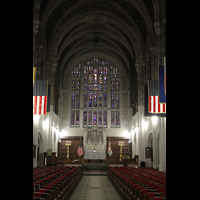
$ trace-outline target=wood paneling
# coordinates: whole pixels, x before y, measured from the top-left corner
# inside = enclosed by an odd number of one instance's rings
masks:
[[[82,147],[83,145],[83,137],[65,137],[67,138],[61,139],[61,158],[66,159],[67,159],[67,148],[68,148],[66,144],[67,139],[68,140],[71,141],[71,145],[69,145],[69,160],[71,161],[80,160],[80,158],[78,154],[77,153],[78,147],[80,142],[80,138],[81,138],[82,142]],[[82,163],[82,159],[81,157],[81,161]]]
[[[120,160],[120,146],[118,144],[119,141],[123,141],[124,142],[124,146],[122,148],[122,155],[126,155],[130,152],[128,152],[129,147],[128,149],[129,142],[128,144],[129,139],[127,138],[119,137],[121,138],[113,137],[107,137],[107,142],[106,155],[106,159],[107,163],[123,162],[121,161]],[[110,140],[112,152],[113,153],[110,157],[107,153],[108,146],[109,142],[109,138]]]

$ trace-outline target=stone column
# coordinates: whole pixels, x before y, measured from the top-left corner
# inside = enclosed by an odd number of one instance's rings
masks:
[[[160,121],[160,129],[159,144],[159,171],[165,171],[166,169],[166,118],[161,118]]]

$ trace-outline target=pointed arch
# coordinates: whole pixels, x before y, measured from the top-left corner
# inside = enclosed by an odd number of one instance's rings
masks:
[[[147,146],[151,147],[153,146],[150,146],[152,141],[153,135],[153,131],[150,131],[147,137]]]

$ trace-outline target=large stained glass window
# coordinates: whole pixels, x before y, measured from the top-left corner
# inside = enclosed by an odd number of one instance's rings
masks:
[[[74,125],[75,115],[75,111],[73,109],[71,112],[71,125]]]
[[[111,93],[111,108],[114,109],[114,93]]]
[[[111,96],[111,127],[120,127],[120,92],[119,94],[120,88],[120,73],[118,68],[111,64],[110,71],[111,94],[110,98]]]
[[[78,91],[76,94],[76,108],[80,108],[80,98],[79,100],[80,93]]]
[[[107,125],[107,111],[103,111],[103,118],[104,116],[103,123],[105,125]]]
[[[107,107],[107,93],[104,93],[104,107]]]
[[[89,110],[88,115],[89,116],[88,121],[88,125],[92,125],[92,112],[93,111]]]
[[[119,126],[119,111],[116,111],[116,126]]]
[[[72,92],[71,97],[71,108],[75,108],[75,94],[76,93]]]
[[[99,108],[102,108],[102,93],[99,93]]]
[[[99,120],[98,125],[102,126],[102,110],[99,110]]]
[[[119,109],[119,93],[116,93],[116,109]]]
[[[75,67],[71,69],[71,126],[81,126],[85,127],[90,126],[94,126],[107,127],[109,126],[113,128],[120,127],[120,70],[112,64],[109,64],[109,62],[103,59],[95,57],[95,58],[86,59],[82,61],[83,67],[80,63]],[[111,117],[110,123],[109,125],[106,118]],[[83,117],[83,120],[79,119]],[[107,111],[109,108],[110,112]],[[82,125],[80,123],[82,120]]]
[[[91,109],[92,105],[92,93],[89,93],[89,106]]]
[[[114,117],[115,111],[111,111],[111,126],[112,126],[116,125],[114,123]]]
[[[93,125],[96,126],[97,124],[97,111],[94,111],[93,114]]]
[[[79,110],[76,110],[76,125],[79,125],[79,112],[80,114]]]
[[[84,93],[84,106],[86,109],[87,105],[87,93]]]
[[[81,63],[79,64],[71,70],[71,103],[71,109],[72,107],[71,114],[71,126],[80,126],[80,94],[81,76]]]
[[[87,125],[87,111],[84,111],[84,125]]]

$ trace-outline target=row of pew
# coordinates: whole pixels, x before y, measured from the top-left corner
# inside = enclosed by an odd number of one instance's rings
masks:
[[[34,169],[33,172],[33,200],[66,200],[70,199],[73,193],[81,179],[83,175],[83,167],[79,166],[78,167],[72,166],[55,166],[53,167],[46,167],[38,169]]]
[[[122,200],[166,200],[166,173],[150,168],[144,167],[112,167],[110,165],[107,169],[107,174],[108,178],[115,189]]]

